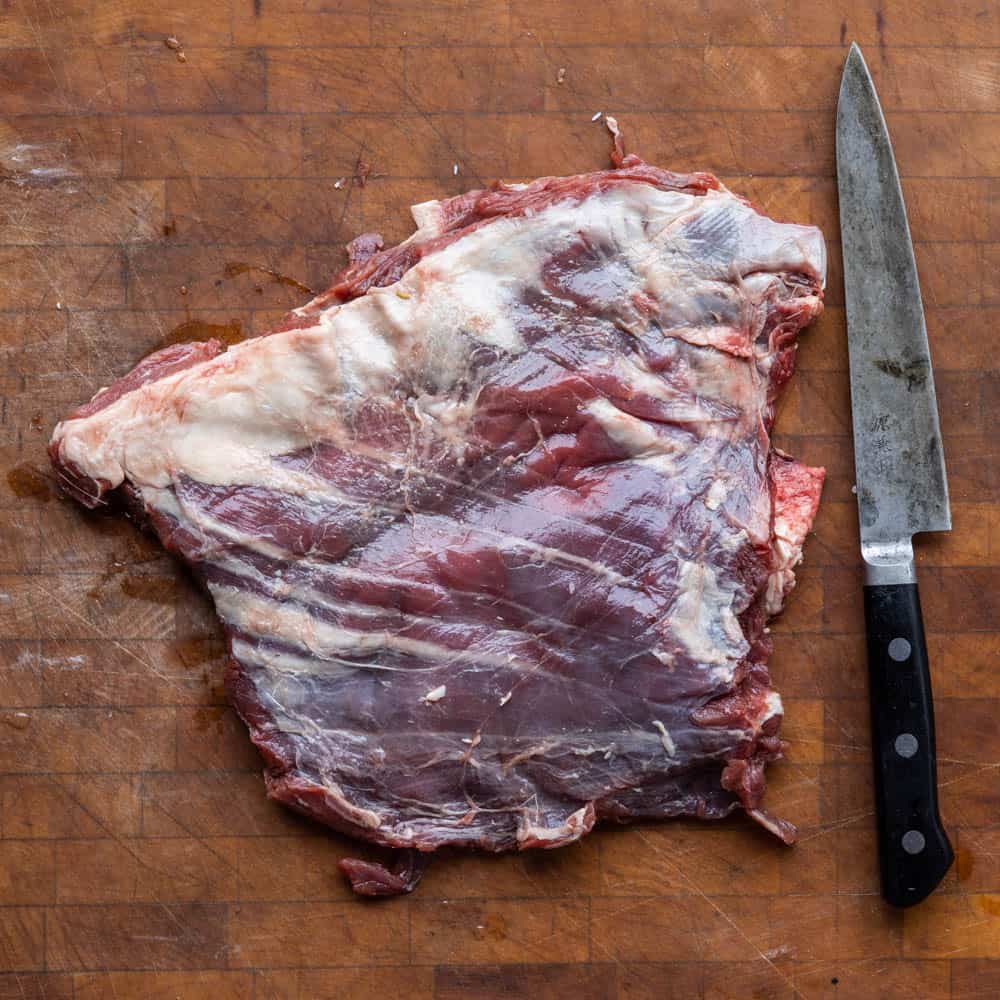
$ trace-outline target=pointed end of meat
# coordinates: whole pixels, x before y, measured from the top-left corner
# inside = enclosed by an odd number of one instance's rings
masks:
[[[605,124],[613,139],[613,144],[611,154],[611,161],[615,168],[619,168],[623,165],[626,157],[624,149],[624,143],[622,135],[616,119],[611,116],[605,116]]]
[[[747,759],[731,759],[724,770],[721,782],[724,788],[735,793],[747,814],[757,823],[787,845],[793,845],[799,836],[796,827],[786,820],[774,816],[759,806],[765,791],[764,769],[766,761],[780,756],[780,752],[774,753],[766,750]]]
[[[644,161],[635,154],[625,154],[624,141],[621,130],[616,119],[611,116],[605,116],[604,120],[607,128],[613,138],[613,143],[610,158],[614,168],[632,167],[644,165]]]
[[[428,856],[414,850],[405,850],[398,853],[396,864],[391,868],[381,863],[359,859],[342,859],[337,866],[350,882],[353,891],[358,895],[370,897],[382,897],[402,895],[413,891],[421,879],[429,861]]]
[[[86,403],[79,407],[56,426],[48,448],[48,454],[62,488],[70,497],[89,509],[106,506],[105,494],[122,484],[120,475],[117,482],[89,474],[82,469],[91,453],[93,429],[88,432],[86,425],[73,423],[96,415],[119,400],[146,385],[212,359],[226,348],[219,340],[212,340],[171,345],[151,354],[125,375],[99,391]]]
[[[794,845],[798,838],[798,831],[795,826],[785,820],[773,816],[763,809],[748,809],[748,814],[753,820],[788,846]]]

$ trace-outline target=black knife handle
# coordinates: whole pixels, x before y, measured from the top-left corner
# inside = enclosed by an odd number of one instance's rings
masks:
[[[879,849],[883,897],[893,906],[906,907],[922,901],[938,886],[953,861],[953,852],[938,813],[935,735],[928,658],[917,584],[908,583],[865,586],[864,590]]]

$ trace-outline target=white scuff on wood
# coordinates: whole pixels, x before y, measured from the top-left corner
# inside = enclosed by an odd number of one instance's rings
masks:
[[[454,162],[453,167],[453,176],[458,176],[459,172],[459,164]]]
[[[766,960],[771,961],[775,959],[784,958],[794,954],[793,950],[789,944],[782,944],[763,953],[762,957]]]
[[[446,685],[441,685],[433,689],[423,696],[421,700],[428,704],[436,703],[445,697],[447,693]]]
[[[0,147],[0,166],[11,181],[19,187],[23,187],[36,181],[47,181],[60,180],[72,175],[72,171],[56,161],[68,161],[65,141],[50,143],[18,143],[9,147]]]
[[[591,122],[596,122],[602,117],[603,113],[602,111],[596,111],[591,118]]]

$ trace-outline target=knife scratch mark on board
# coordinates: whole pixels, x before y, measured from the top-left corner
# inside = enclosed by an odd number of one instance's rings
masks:
[[[130,649],[118,640],[105,634],[98,625],[90,620],[46,588],[39,586],[39,592],[75,618],[89,627],[100,637],[109,641],[116,647],[143,666],[170,686],[180,689],[182,687],[178,682]]]
[[[434,117],[420,106],[410,93],[406,86],[395,81],[391,81],[400,94],[403,100],[407,102],[441,142],[448,153],[452,162],[459,161],[466,163],[471,161],[466,151],[459,151],[446,134],[439,130]],[[475,180],[476,184],[482,187],[486,186],[482,178],[475,169],[467,169],[465,174]]]
[[[789,977],[785,975],[768,954],[761,950],[742,929],[732,917],[694,883],[693,881],[673,859],[656,845],[641,829],[636,829],[636,834],[646,847],[666,863],[674,872],[694,893],[708,904],[757,954],[774,972],[792,992],[793,996],[808,1000],[806,996]]]
[[[109,825],[104,822],[65,784],[54,773],[44,776],[76,806],[104,835],[113,840],[142,868],[153,869],[154,865],[149,862],[129,844],[129,840],[116,833]],[[238,873],[238,867],[213,847],[206,837],[200,836],[174,815],[161,807],[161,810],[189,837],[206,850],[225,867],[234,873]],[[177,922],[172,913],[163,902],[158,900],[157,903]]]
[[[799,839],[800,846],[843,828],[870,818],[874,815],[874,809],[869,809],[852,814],[844,819],[824,826],[816,832]],[[1000,770],[1000,762],[976,766],[974,770],[946,781],[938,781],[938,787],[939,791],[943,789],[979,776],[985,772]],[[938,756],[938,762],[957,765],[971,766],[976,762],[964,761]]]

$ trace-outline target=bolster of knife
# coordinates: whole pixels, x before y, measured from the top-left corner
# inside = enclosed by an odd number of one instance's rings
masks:
[[[883,895],[890,904],[903,908],[923,900],[941,881],[953,861],[953,852],[941,822],[938,809],[934,718],[928,659],[917,583],[867,584],[864,589],[879,848]]]

